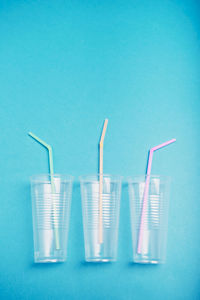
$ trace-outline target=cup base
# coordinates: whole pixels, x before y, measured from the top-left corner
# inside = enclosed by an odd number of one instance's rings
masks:
[[[35,258],[34,261],[36,263],[60,263],[65,262],[65,259],[53,258]]]
[[[54,253],[54,256],[52,252],[52,255],[45,255],[41,253],[37,252],[35,253],[34,258],[34,262],[37,263],[61,263],[66,261],[66,257],[63,252],[64,251],[60,251],[59,256],[58,253]]]
[[[98,262],[103,263],[110,262],[114,262],[117,260],[110,258],[86,258],[86,260],[85,258],[86,262],[95,262],[93,263]]]
[[[141,260],[134,260],[134,263],[147,264],[157,264],[162,263],[157,260],[149,260],[145,259],[143,260],[139,259]]]

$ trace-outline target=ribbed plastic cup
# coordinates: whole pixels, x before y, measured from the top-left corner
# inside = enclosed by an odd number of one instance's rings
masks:
[[[153,264],[164,263],[166,259],[167,231],[168,225],[168,214],[169,196],[169,192],[170,178],[163,176],[150,175],[150,179],[149,192],[147,200],[147,208],[144,217],[143,229],[140,232],[143,199],[145,186],[146,176],[142,176],[131,178],[129,178],[129,193],[131,217],[132,236],[133,250],[133,261],[136,263],[151,263]],[[138,252],[139,234],[142,234],[142,239],[141,248]]]
[[[109,262],[116,261],[117,257],[118,231],[120,206],[121,186],[121,176],[103,175],[102,200],[102,243],[100,243],[99,236],[100,232],[99,231],[100,226],[99,217],[100,210],[99,201],[99,179],[100,175],[96,174],[97,175],[85,176],[80,177],[81,187],[82,203],[82,207],[84,231],[85,251],[85,260],[88,262]]]
[[[66,175],[58,175],[60,174],[53,175],[53,182],[54,186],[52,189],[52,183],[50,174],[45,174],[43,175],[36,175],[31,177],[32,210],[33,220],[34,246],[34,260],[36,263],[57,262],[63,262],[66,260],[67,250],[67,241],[69,224],[72,184],[73,177]]]

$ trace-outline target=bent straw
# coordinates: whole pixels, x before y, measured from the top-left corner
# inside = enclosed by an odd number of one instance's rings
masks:
[[[102,199],[103,181],[103,145],[106,131],[108,122],[108,119],[105,119],[101,136],[99,144],[99,177],[100,175],[99,182],[99,244],[102,244],[103,242],[103,206]]]
[[[173,139],[166,142],[154,147],[150,149],[149,154],[148,162],[147,165],[146,182],[145,181],[144,195],[142,207],[141,219],[140,223],[139,234],[138,242],[137,253],[141,254],[142,243],[144,230],[144,226],[145,216],[147,208],[147,202],[149,190],[150,178],[152,163],[153,155],[154,151],[155,151],[168,145],[176,141],[176,139]]]
[[[49,157],[49,167],[50,171],[51,185],[51,190],[54,195],[55,192],[55,185],[53,177],[54,173],[53,168],[53,160],[52,147],[48,144],[42,140],[34,134],[32,132],[28,132],[29,136],[30,136],[41,144],[45,147],[47,148]],[[54,224],[55,238],[56,248],[57,250],[60,249],[59,237],[58,230],[58,229],[55,223],[56,219],[56,206],[53,200],[54,219]]]

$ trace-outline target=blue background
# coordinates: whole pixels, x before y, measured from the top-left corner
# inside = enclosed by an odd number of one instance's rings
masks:
[[[0,1],[0,204],[0,299],[200,299],[200,234],[199,176],[200,84],[200,2],[191,0],[134,1],[60,1],[20,1]],[[131,263],[131,237],[127,186],[123,185],[121,206],[118,261],[113,264],[85,264],[80,194],[78,175],[97,172],[97,146],[103,122],[106,116],[109,120],[104,147],[104,172],[129,176],[145,173],[148,148],[175,137],[177,142],[157,152],[154,157],[152,173],[173,176],[169,217],[168,252],[167,263],[161,266],[135,265]],[[68,261],[63,264],[34,265],[33,258],[32,221],[29,176],[38,173],[46,173],[48,169],[47,151],[26,135],[30,130],[53,146],[56,173],[67,173],[75,176],[72,205],[68,249]]]

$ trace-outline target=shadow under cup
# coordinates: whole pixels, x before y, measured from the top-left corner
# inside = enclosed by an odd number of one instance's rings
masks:
[[[143,212],[143,220],[142,217],[142,213],[144,202],[144,194],[147,175],[145,176],[141,176],[130,178],[128,182],[129,188],[129,194],[131,218],[132,235],[133,253],[133,261],[137,263],[149,263],[153,264],[164,263],[166,259],[167,231],[168,225],[169,188],[170,184],[170,178],[165,176],[148,175],[150,178],[146,206],[145,210]]]
[[[97,175],[85,176],[80,177],[82,202],[83,224],[84,230],[85,252],[85,260],[89,262],[107,262],[116,261],[117,256],[118,231],[120,206],[121,186],[121,176],[104,175],[95,174]],[[100,178],[102,175],[102,184],[101,203],[100,200]]]
[[[36,175],[31,177],[32,212],[33,218],[34,248],[34,260],[36,263],[55,262],[62,262],[66,260],[67,250],[67,241],[69,224],[72,188],[72,176],[55,174],[51,176],[49,173],[44,175]]]

